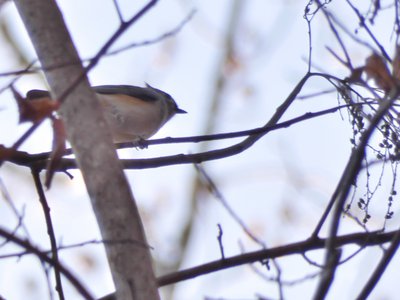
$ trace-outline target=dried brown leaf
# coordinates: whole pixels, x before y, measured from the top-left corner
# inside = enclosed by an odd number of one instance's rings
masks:
[[[374,53],[366,59],[366,64],[364,69],[368,77],[374,80],[378,87],[385,91],[387,94],[395,85],[395,81],[391,75],[387,66],[384,60],[380,55]]]
[[[45,184],[46,188],[50,188],[53,176],[59,165],[62,157],[64,155],[66,147],[66,142],[67,138],[64,124],[61,119],[53,118],[52,117],[53,137],[52,152],[47,167],[46,177]]]

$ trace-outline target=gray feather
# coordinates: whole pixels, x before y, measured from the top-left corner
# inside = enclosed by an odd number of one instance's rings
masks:
[[[146,101],[153,102],[157,100],[158,99],[157,94],[154,90],[148,88],[144,88],[135,86],[125,85],[104,85],[100,86],[97,86],[93,87],[96,93],[103,94],[125,94],[129,96],[141,99]]]
[[[153,102],[158,100],[161,93],[168,98],[172,98],[170,95],[162,91],[152,87],[146,83],[147,87],[145,88],[136,86],[126,85],[108,85],[94,86],[93,88],[96,93],[103,94],[108,94],[112,95],[117,94],[124,94],[133,97],[141,99],[145,101]],[[37,99],[45,97],[50,97],[50,93],[48,91],[35,89],[28,91],[27,96],[28,99],[31,100]]]

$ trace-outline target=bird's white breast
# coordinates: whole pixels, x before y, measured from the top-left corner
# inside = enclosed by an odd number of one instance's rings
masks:
[[[144,101],[128,96],[120,94],[112,95],[98,94],[98,96],[103,108],[106,120],[109,125],[113,135],[114,142],[123,142],[134,141],[140,139],[146,139],[154,135],[163,124],[163,114],[162,107],[158,101]]]

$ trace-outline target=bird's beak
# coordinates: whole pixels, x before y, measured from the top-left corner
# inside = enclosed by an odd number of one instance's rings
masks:
[[[178,114],[186,114],[187,112],[185,110],[178,108],[176,110],[177,115]]]

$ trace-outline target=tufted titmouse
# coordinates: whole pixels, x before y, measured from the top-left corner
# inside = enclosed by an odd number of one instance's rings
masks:
[[[106,85],[93,87],[102,106],[106,120],[110,127],[112,134],[114,143],[125,142],[134,142],[143,139],[147,139],[153,135],[169,120],[176,114],[186,113],[187,112],[179,108],[173,98],[168,94],[147,84],[145,88],[135,86],[123,85]],[[33,100],[43,98],[49,98],[51,94],[47,91],[41,90],[30,90],[27,94],[27,100]]]

